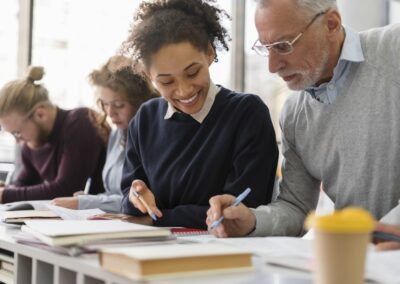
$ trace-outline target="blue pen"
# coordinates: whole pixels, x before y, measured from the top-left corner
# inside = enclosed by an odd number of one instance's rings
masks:
[[[400,242],[400,236],[395,235],[390,233],[386,233],[381,231],[374,231],[373,233],[373,237],[379,239],[386,240],[384,241],[389,241]]]
[[[242,192],[239,196],[237,196],[235,200],[230,206],[231,207],[238,206],[247,196],[251,191],[250,187],[249,189],[248,187],[246,190]],[[215,221],[211,224],[210,229],[214,229],[220,225],[224,218],[222,215],[218,220]]]

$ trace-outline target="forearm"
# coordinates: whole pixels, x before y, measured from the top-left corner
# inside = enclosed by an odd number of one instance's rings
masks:
[[[254,231],[250,235],[251,237],[270,236],[300,236],[304,234],[303,226],[304,220],[306,216],[303,212],[294,206],[287,203],[283,201],[277,201],[265,206],[260,206],[255,209],[251,209],[256,217],[256,226]]]
[[[120,213],[121,211],[121,204],[123,196],[121,195],[110,195],[100,194],[98,195],[79,195],[78,198],[78,209],[82,210],[83,209],[87,209],[98,208],[108,213]]]
[[[166,209],[162,210],[163,217],[154,222],[155,226],[182,227],[196,228],[203,229],[207,229],[206,221],[206,213],[209,207],[208,206],[192,205],[181,205],[171,209]]]
[[[163,215],[161,218],[157,218],[157,221],[153,222],[154,226],[159,226],[180,227],[184,227],[206,229],[207,227],[205,221],[206,217],[206,213],[209,207],[208,206],[190,205],[181,205],[171,209],[160,209]],[[122,213],[132,215],[138,217],[146,215],[133,206],[129,201],[129,197],[125,197],[122,202]]]
[[[76,189],[71,187],[66,183],[58,182],[51,182],[51,183],[35,185],[31,186],[20,186],[18,187],[14,186],[10,186],[6,187],[3,193],[2,200],[3,203],[26,200],[43,200],[52,199],[58,197],[68,196],[72,196]]]

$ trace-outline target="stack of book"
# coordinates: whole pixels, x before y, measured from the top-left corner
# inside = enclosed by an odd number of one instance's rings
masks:
[[[100,262],[103,268],[112,272],[134,280],[162,277],[189,275],[193,276],[198,274],[224,272],[231,271],[247,271],[252,269],[252,253],[248,251],[223,244],[213,243],[208,244],[202,243],[183,244],[158,245],[138,247],[123,247],[101,250],[99,257]]]
[[[14,283],[13,279],[14,269],[14,257],[13,252],[8,251],[3,249],[0,249],[0,282],[3,283],[10,284]]]
[[[19,211],[7,211],[2,214],[2,221],[5,223],[10,224],[21,225],[25,223],[25,221],[29,220],[38,219],[60,219],[60,217],[55,213],[51,211],[47,210],[39,211],[41,210],[23,210]]]
[[[30,234],[44,243],[51,246],[60,246],[81,245],[96,241],[142,238],[167,237],[171,236],[170,230],[166,229],[142,225],[125,222],[117,220],[31,220],[25,221],[25,225],[21,229],[22,231]]]

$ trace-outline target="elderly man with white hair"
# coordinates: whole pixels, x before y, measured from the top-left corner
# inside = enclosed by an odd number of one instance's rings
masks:
[[[235,236],[302,235],[304,219],[308,213],[316,208],[321,183],[327,195],[334,201],[336,208],[356,206],[368,209],[378,220],[397,205],[400,194],[400,25],[396,24],[359,33],[343,27],[335,0],[259,0],[255,16],[258,39],[252,47],[258,54],[267,57],[269,71],[282,77],[290,89],[298,91],[287,99],[281,115],[283,165],[279,197],[272,203],[252,210],[244,206],[230,207],[235,197],[227,195],[211,197],[207,220],[209,226],[222,215],[226,218],[212,233],[220,237]]]

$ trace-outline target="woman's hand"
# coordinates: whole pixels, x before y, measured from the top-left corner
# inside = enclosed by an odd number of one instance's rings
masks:
[[[60,198],[56,198],[52,200],[51,204],[53,205],[71,209],[78,209],[78,198],[76,197],[62,197]]]
[[[157,217],[161,218],[162,216],[162,212],[157,208],[154,195],[144,182],[141,180],[134,180],[132,183],[129,194],[129,200],[133,205],[134,207],[138,209],[143,213],[149,213],[150,209]],[[139,196],[138,198],[136,194],[135,196],[135,191]]]

